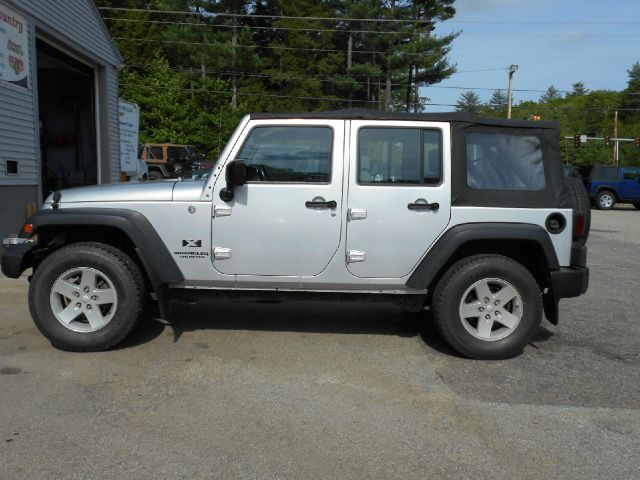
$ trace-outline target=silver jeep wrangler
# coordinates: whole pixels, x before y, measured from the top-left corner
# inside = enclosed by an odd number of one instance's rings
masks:
[[[163,318],[169,318],[171,295],[221,295],[253,299],[270,295],[286,298],[329,299],[394,302],[416,311],[429,310],[444,338],[462,355],[483,359],[505,358],[518,354],[530,340],[545,313],[547,320],[557,324],[559,299],[584,294],[588,284],[585,244],[589,228],[589,198],[581,183],[562,175],[557,124],[552,122],[507,121],[458,113],[402,114],[349,110],[295,114],[252,114],[242,119],[207,181],[180,181],[92,186],[55,192],[26,223],[17,239],[6,239],[1,271],[15,279],[31,266],[29,309],[38,328],[58,348],[75,351],[107,350],[122,341],[138,322],[151,291]]]

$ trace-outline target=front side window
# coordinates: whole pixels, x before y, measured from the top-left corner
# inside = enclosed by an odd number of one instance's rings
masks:
[[[162,160],[163,158],[163,154],[162,147],[157,146],[153,146],[148,149],[148,153],[149,153],[151,158],[155,160]]]
[[[358,184],[393,184],[420,185],[424,184],[435,185],[441,182],[441,138],[440,131],[415,128],[379,128],[372,127],[360,129],[358,133]]]
[[[332,129],[328,127],[283,126],[254,127],[236,159],[244,161],[247,167],[247,181],[278,182],[296,182],[329,183],[331,178]]]
[[[540,141],[536,136],[475,132],[467,134],[466,139],[467,173],[467,183],[470,188],[478,189],[539,191],[546,189],[546,182],[543,161],[543,155]]]
[[[167,157],[171,161],[183,162],[189,160],[189,155],[185,147],[168,147]]]

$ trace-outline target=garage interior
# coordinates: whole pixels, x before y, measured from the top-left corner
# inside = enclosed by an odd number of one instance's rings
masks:
[[[95,108],[95,91],[94,69],[72,58],[39,38],[36,43],[37,57],[38,92],[40,128],[42,191],[43,199],[53,191],[65,188],[96,184],[98,167],[96,147]]]

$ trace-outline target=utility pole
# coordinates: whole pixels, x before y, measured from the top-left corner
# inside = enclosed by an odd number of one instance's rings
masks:
[[[614,150],[613,155],[614,156],[613,161],[616,166],[619,164],[619,140],[617,140],[618,136],[618,112],[617,109],[614,113],[614,138],[616,138],[614,146]]]
[[[509,68],[508,97],[508,103],[507,118],[511,120],[512,102],[512,86],[513,74],[517,71],[518,67],[518,65],[512,64]]]

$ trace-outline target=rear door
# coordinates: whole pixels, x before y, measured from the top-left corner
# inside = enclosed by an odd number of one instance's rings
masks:
[[[640,168],[636,167],[623,167],[623,177],[620,188],[620,196],[625,199],[630,200],[636,200],[640,199]]]
[[[286,123],[272,120],[250,121],[242,145],[235,146],[228,160],[241,160],[247,165],[248,181],[244,186],[234,187],[234,199],[227,202],[220,199],[220,190],[225,187],[225,171],[221,172],[214,186],[214,212],[212,238],[214,267],[223,274],[279,277],[315,276],[322,272],[337,252],[340,242],[343,170],[344,120],[292,120]]]
[[[429,122],[351,121],[351,130],[346,255],[348,272],[358,277],[371,278],[398,278],[408,275],[438,236],[443,232],[449,222],[451,202],[450,173],[450,132],[448,123]]]

